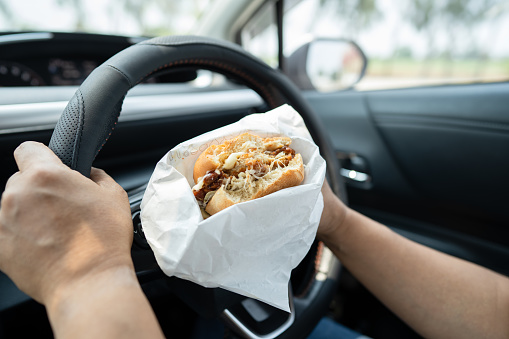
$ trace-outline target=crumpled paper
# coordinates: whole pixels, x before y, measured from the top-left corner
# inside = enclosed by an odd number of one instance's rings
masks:
[[[311,137],[300,115],[290,106],[284,105],[266,113],[250,115],[235,123],[204,134],[182,143],[171,150],[158,162],[147,187],[141,206],[141,218],[145,235],[159,265],[166,275],[189,280],[206,287],[219,287],[249,297],[257,299],[289,313],[288,285],[291,272],[305,256],[313,242],[323,209],[322,185],[325,177],[326,165]],[[305,178],[301,185],[279,191],[264,197],[232,206],[204,220],[191,189],[194,185],[193,170],[196,159],[209,145],[222,143],[245,132],[249,132],[264,137],[286,135],[292,139],[291,147],[302,155],[305,166]]]

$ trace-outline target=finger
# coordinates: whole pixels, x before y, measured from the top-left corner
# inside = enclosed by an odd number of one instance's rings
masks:
[[[14,181],[15,183],[18,179],[21,173],[19,171],[15,173],[7,180],[5,187],[5,191],[6,190],[10,187],[8,186],[15,186]]]
[[[119,187],[118,183],[102,169],[94,168],[94,166],[91,170],[91,172],[90,179],[100,186],[105,187]]]
[[[29,141],[23,143],[19,146],[18,146],[14,152],[14,156],[18,167],[20,171],[23,171],[34,166],[34,165],[43,164],[47,165],[52,164],[62,165],[61,160],[47,147],[44,144],[36,142]]]

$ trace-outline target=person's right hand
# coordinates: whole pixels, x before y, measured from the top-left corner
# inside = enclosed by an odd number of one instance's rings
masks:
[[[132,260],[130,254],[132,239],[132,224],[129,204],[126,192],[110,177],[102,170],[92,169],[91,180],[65,166],[52,151],[42,144],[31,142],[26,142],[19,146],[14,153],[19,171],[10,178],[2,195],[0,214],[0,269],[8,275],[20,289],[38,301],[44,303],[62,286],[111,268],[124,267],[132,268]]]

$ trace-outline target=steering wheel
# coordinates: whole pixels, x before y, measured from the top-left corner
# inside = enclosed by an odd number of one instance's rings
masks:
[[[324,128],[296,87],[282,74],[246,52],[239,46],[228,42],[193,36],[171,36],[151,39],[132,46],[115,55],[93,71],[76,92],[65,109],[55,128],[49,146],[65,164],[89,177],[93,161],[115,128],[125,96],[130,89],[142,81],[161,72],[186,69],[207,69],[238,80],[259,94],[271,109],[287,102],[300,113],[327,163],[327,174],[332,188],[342,199],[346,197],[344,184],[339,173],[339,164]],[[183,298],[197,313],[208,315],[221,315],[229,327],[242,336],[252,338],[296,338],[306,336],[324,314],[335,290],[335,282],[340,264],[326,247],[318,243],[312,247],[308,257],[305,287],[294,297],[290,290],[292,311],[290,315],[284,312],[273,309],[252,299],[247,299],[219,289],[213,289],[212,294],[203,293],[205,302],[193,302],[192,298]],[[182,294],[190,290],[205,289],[200,286],[189,287],[190,282],[183,282]],[[216,305],[212,311],[206,304]],[[263,318],[258,316],[262,310]]]

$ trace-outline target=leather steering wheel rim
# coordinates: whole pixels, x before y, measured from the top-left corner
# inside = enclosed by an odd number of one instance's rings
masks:
[[[309,131],[315,142],[320,148],[320,152],[327,162],[327,173],[332,190],[345,200],[346,194],[344,183],[339,173],[339,164],[324,127],[300,93],[298,88],[282,74],[246,52],[240,46],[227,42],[198,36],[169,36],[143,41],[120,52],[95,69],[78,89],[66,107],[55,128],[49,146],[65,165],[89,177],[93,161],[112,133],[118,120],[125,96],[130,89],[144,80],[161,72],[185,68],[204,69],[216,72],[238,80],[258,93],[272,109],[286,103],[297,110],[303,118]],[[310,288],[320,291],[321,286],[315,285]]]

